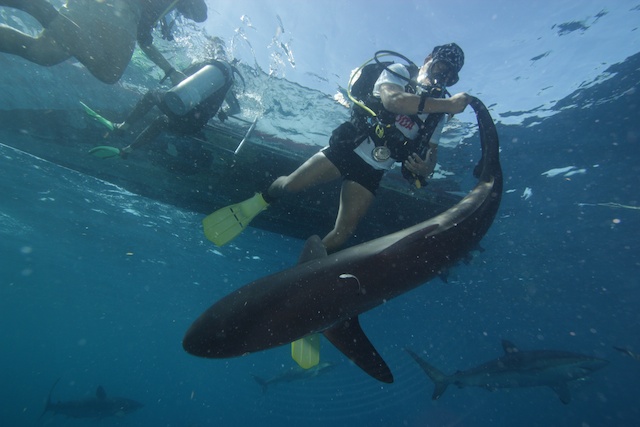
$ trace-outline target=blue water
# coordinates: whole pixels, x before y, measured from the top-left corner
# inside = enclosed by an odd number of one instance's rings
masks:
[[[265,395],[251,376],[272,377],[293,367],[287,346],[229,360],[198,359],[183,352],[180,339],[193,320],[212,303],[245,283],[294,264],[304,242],[251,228],[228,246],[217,250],[202,235],[199,215],[126,192],[120,188],[0,144],[0,265],[0,425],[5,426],[214,426],[281,425],[336,426],[637,426],[640,422],[640,362],[612,349],[616,345],[640,353],[640,257],[639,128],[638,55],[614,67],[615,78],[577,92],[557,105],[570,107],[534,126],[500,126],[506,192],[498,217],[471,261],[452,270],[446,283],[438,279],[361,316],[362,325],[393,371],[396,381],[388,386],[370,378],[325,341],[322,355],[339,366],[314,379],[270,386]],[[501,355],[500,339],[509,339],[524,350],[545,349],[567,350],[609,360],[611,364],[584,380],[571,383],[572,403],[564,406],[548,388],[497,390],[450,387],[439,401],[431,401],[432,383],[402,349],[409,346],[447,373],[469,368]],[[146,405],[128,416],[95,422],[41,414],[49,390],[57,378],[62,378],[53,393],[53,401],[89,398],[101,384],[108,394],[132,398]],[[546,177],[542,172],[570,166],[579,173]]]

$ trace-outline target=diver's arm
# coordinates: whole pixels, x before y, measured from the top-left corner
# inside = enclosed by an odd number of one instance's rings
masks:
[[[173,67],[156,47],[151,43],[144,44],[142,43],[138,43],[141,49],[149,59],[165,72],[165,74],[170,78],[173,85],[176,85],[186,78],[183,72],[178,71]]]
[[[238,100],[233,91],[233,90],[230,89],[227,93],[226,98],[225,96],[225,101],[228,107],[225,112],[228,115],[233,115],[238,114],[241,112],[241,108]]]
[[[380,94],[381,100],[385,109],[393,113],[398,114],[412,115],[417,114],[421,99],[422,98],[418,95],[405,92],[403,88],[398,85],[390,83],[385,83],[380,86]],[[465,93],[458,93],[449,98],[426,98],[422,112],[427,113],[441,113],[456,114],[462,112],[470,102],[471,97]]]

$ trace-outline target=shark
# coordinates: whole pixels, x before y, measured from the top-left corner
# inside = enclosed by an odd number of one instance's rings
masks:
[[[316,377],[338,365],[336,363],[325,361],[323,361],[313,367],[308,369],[304,369],[298,366],[297,365],[276,375],[273,377],[266,379],[260,377],[256,375],[251,375],[254,379],[262,388],[263,393],[266,393],[269,385],[283,383],[289,383],[291,382],[305,380]]]
[[[473,172],[478,181],[475,187],[455,205],[440,214],[400,231],[328,254],[317,235],[306,240],[298,262],[295,266],[256,280],[226,295],[203,312],[186,331],[182,344],[186,352],[202,358],[231,358],[284,345],[309,335],[319,333],[371,377],[386,383],[394,382],[392,372],[361,327],[358,316],[439,276],[479,247],[479,243],[491,226],[500,205],[503,189],[503,179],[499,156],[499,139],[494,123],[486,107],[478,98],[472,97],[470,105],[474,109],[478,125],[482,155]]]
[[[48,396],[46,404],[41,416],[50,411],[56,414],[64,415],[70,418],[93,418],[100,419],[112,416],[123,416],[131,413],[143,407],[143,404],[128,398],[107,396],[106,392],[102,386],[98,386],[96,390],[95,397],[91,397],[79,400],[53,402],[51,398],[53,391],[59,380],[58,378],[54,383]]]
[[[554,391],[564,405],[570,403],[571,397],[568,382],[583,379],[608,364],[607,360],[565,351],[549,350],[522,351],[511,342],[503,339],[502,344],[504,355],[473,368],[450,375],[446,375],[409,349],[405,349],[434,383],[435,388],[431,399],[436,400],[440,398],[450,384],[460,387],[479,387],[492,391],[504,388],[547,387]]]
[[[630,350],[626,348],[615,346],[613,346],[614,349],[625,354],[630,357],[636,360],[640,361],[640,355],[639,353],[635,353]]]

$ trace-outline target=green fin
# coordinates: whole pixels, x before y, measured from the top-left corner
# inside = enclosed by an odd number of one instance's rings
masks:
[[[256,193],[253,197],[242,202],[222,208],[211,214],[202,221],[205,235],[208,239],[218,246],[222,246],[229,242],[242,232],[248,225],[252,219],[269,205],[264,199],[260,193]]]
[[[100,158],[111,158],[120,156],[120,149],[110,146],[96,146],[89,150],[89,154],[93,155]]]
[[[309,369],[319,364],[320,340],[320,334],[313,334],[300,339],[291,343],[291,356],[298,364],[298,365],[304,369]]]
[[[112,132],[114,129],[114,124],[110,121],[101,116],[81,101],[80,102],[80,103],[84,109],[86,114],[94,119],[103,125]]]

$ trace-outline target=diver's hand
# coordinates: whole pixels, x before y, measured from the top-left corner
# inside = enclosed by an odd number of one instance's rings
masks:
[[[173,86],[177,85],[185,79],[188,77],[185,74],[180,71],[174,69],[170,74],[169,77],[171,80]]]
[[[444,112],[451,114],[457,114],[463,112],[472,99],[472,97],[466,93],[458,93],[454,95],[447,99],[448,103],[448,111]]]
[[[435,155],[432,153],[432,149],[430,149],[427,154],[427,158],[423,159],[416,153],[411,154],[404,163],[405,168],[416,175],[424,177],[429,177],[433,172],[436,163],[435,159]]]

